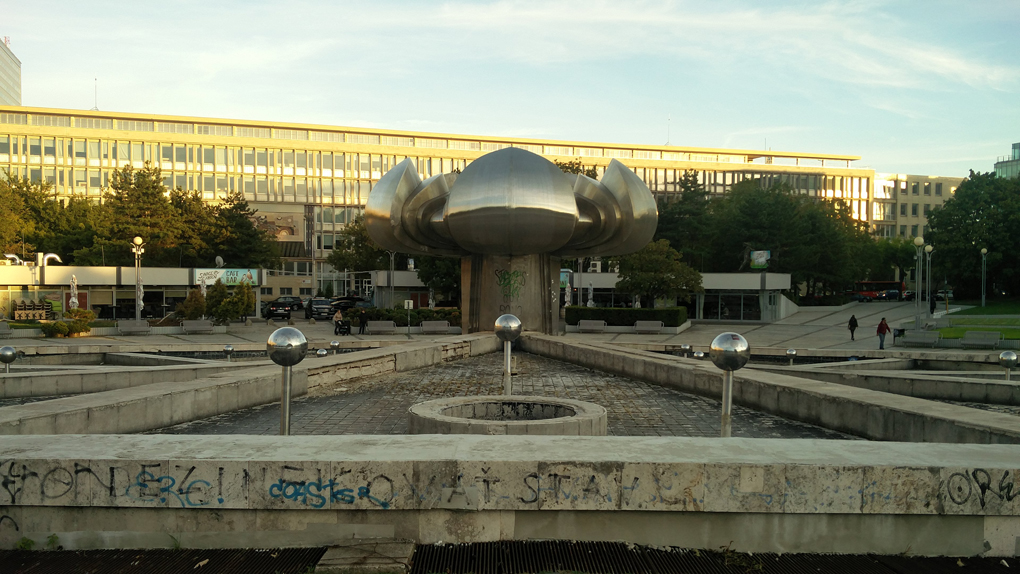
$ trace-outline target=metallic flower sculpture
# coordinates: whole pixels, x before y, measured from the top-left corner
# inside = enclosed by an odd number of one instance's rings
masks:
[[[519,148],[508,148],[481,156],[459,174],[441,174],[422,181],[412,160],[405,160],[384,175],[370,193],[366,208],[366,227],[371,238],[386,250],[404,253],[462,258],[462,301],[463,333],[491,329],[497,316],[510,313],[520,317],[525,329],[558,333],[560,258],[626,254],[639,250],[651,240],[657,225],[656,202],[647,187],[632,171],[613,159],[599,182],[583,175],[567,175],[547,159]]]
[[[507,148],[483,156],[469,165],[462,174],[443,174],[421,181],[412,160],[406,160],[385,174],[371,192],[366,207],[366,223],[371,238],[387,250],[415,254],[457,256],[472,254],[509,255],[549,254],[562,257],[627,254],[639,250],[652,239],[657,223],[656,203],[648,188],[632,171],[616,160],[610,163],[601,182],[582,175],[568,175],[543,157],[518,148]]]

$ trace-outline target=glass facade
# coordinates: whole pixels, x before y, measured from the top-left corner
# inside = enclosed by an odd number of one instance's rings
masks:
[[[1011,155],[1000,158],[995,164],[995,171],[997,176],[1003,178],[1015,178],[1020,177],[1020,143],[1012,143]]]
[[[21,92],[21,62],[13,53],[5,41],[0,41],[0,105],[16,106],[20,106],[22,101]]]
[[[692,169],[710,194],[725,194],[732,185],[749,178],[760,178],[765,185],[784,183],[801,195],[846,203],[855,218],[865,221],[888,219],[888,209],[873,206],[874,171],[849,167],[856,157],[756,151],[690,149],[508,139],[451,135],[389,132],[327,126],[246,124],[215,120],[0,106],[0,170],[53,185],[56,196],[75,194],[101,201],[114,170],[128,166],[141,169],[148,161],[162,169],[165,185],[199,193],[209,202],[221,201],[228,192],[240,191],[279,239],[314,246],[316,258],[324,258],[335,245],[335,234],[362,212],[372,187],[385,172],[409,158],[424,178],[465,168],[479,155],[511,146],[527,149],[553,160],[568,161],[578,159],[602,173],[613,158],[623,162],[645,181],[656,197],[675,193],[685,170]]]

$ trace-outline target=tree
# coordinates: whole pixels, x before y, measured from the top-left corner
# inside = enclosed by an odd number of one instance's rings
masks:
[[[336,235],[333,252],[327,257],[326,262],[336,270],[359,271],[367,271],[388,268],[389,264],[389,256],[387,252],[376,245],[368,234],[363,214],[359,214],[354,221],[345,226],[341,232]]]
[[[220,278],[215,283],[207,289],[205,300],[206,302],[206,314],[214,317],[218,317],[217,313],[220,306],[228,297],[228,291],[226,286]]]
[[[708,193],[699,181],[695,170],[685,170],[684,174],[676,184],[677,192],[661,196],[658,202],[659,218],[654,240],[665,239],[682,254],[685,260],[690,261],[704,270],[705,258],[708,254],[710,237],[708,216],[709,204]]]
[[[662,239],[650,243],[639,251],[620,258],[620,278],[616,285],[618,291],[651,299],[670,298],[677,297],[689,302],[692,293],[702,291],[701,274],[681,261],[682,255],[671,247],[667,240]]]
[[[27,240],[27,235],[34,233],[35,227],[33,218],[29,214],[29,210],[26,204],[26,198],[30,198],[37,194],[43,193],[45,189],[41,186],[34,186],[26,179],[11,175],[5,170],[0,178],[0,245],[6,253],[27,254],[35,252],[34,246]]]
[[[188,320],[198,320],[206,314],[206,299],[202,294],[200,289],[190,289],[187,297],[184,302],[178,304],[175,311],[178,317]]]
[[[169,192],[169,200],[176,218],[183,223],[176,243],[177,257],[175,265],[193,267],[205,267],[212,266],[216,255],[216,246],[211,244],[217,228],[214,210],[204,203],[198,192],[184,190],[177,188]]]
[[[933,210],[928,218],[930,230],[925,234],[925,241],[934,246],[933,258],[933,279],[947,279],[958,298],[981,298],[981,248],[987,248],[987,287],[989,295],[1001,290],[1013,295],[1020,293],[1020,267],[1014,255],[1020,247],[1020,179],[1006,179],[997,177],[994,173],[976,173],[971,171],[969,177],[963,181],[952,198]]]
[[[255,223],[257,211],[251,209],[241,192],[237,191],[228,194],[224,202],[216,208],[214,216],[215,235],[212,243],[217,253],[232,267],[276,267],[279,261],[279,252],[276,239],[266,231],[257,227]]]
[[[176,266],[180,260],[179,243],[185,223],[178,218],[162,178],[161,169],[147,162],[142,169],[135,170],[130,166],[114,171],[111,183],[111,191],[107,193],[106,198],[112,213],[110,236],[112,242],[106,252],[107,264],[130,265],[134,261],[129,249],[129,242],[136,236],[141,236],[146,243],[145,262],[151,266]]]
[[[240,318],[247,319],[248,315],[254,313],[256,300],[252,287],[247,281],[242,281],[235,289],[232,298],[237,298],[237,306]]]
[[[555,160],[553,163],[558,166],[562,172],[569,174],[581,174],[596,180],[598,179],[598,172],[596,166],[584,166],[579,158],[572,161],[563,162]]]
[[[458,302],[461,289],[461,263],[460,258],[419,256],[415,260],[418,278],[429,288],[434,290],[437,299],[450,299]]]

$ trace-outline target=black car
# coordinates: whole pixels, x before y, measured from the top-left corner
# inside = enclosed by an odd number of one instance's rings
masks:
[[[267,319],[279,316],[289,320],[293,310],[301,309],[302,304],[300,298],[291,296],[282,296],[277,299],[270,302],[265,313]],[[296,308],[295,306],[296,299]]]
[[[289,295],[279,296],[274,302],[279,302],[286,303],[292,311],[294,311],[302,309],[304,305],[304,301],[300,297],[296,296]]]
[[[332,317],[334,311],[329,299],[323,298],[310,298],[305,307],[305,317],[306,319],[323,317],[328,318]]]

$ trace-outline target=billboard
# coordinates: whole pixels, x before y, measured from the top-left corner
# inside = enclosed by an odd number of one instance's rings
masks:
[[[259,285],[258,281],[259,273],[259,269],[231,269],[227,268],[205,269],[198,269],[194,269],[193,285],[200,285],[204,282],[207,286],[213,285],[217,280],[221,280],[226,286],[237,286],[243,281],[248,283],[252,286]]]
[[[768,261],[770,258],[770,251],[751,251],[750,254],[751,266],[750,264],[751,269],[768,269]]]

